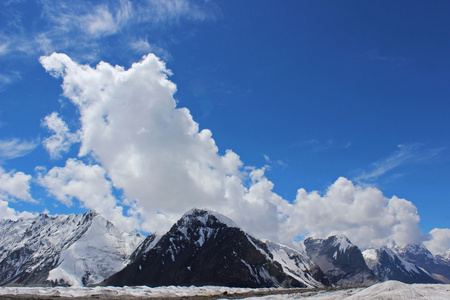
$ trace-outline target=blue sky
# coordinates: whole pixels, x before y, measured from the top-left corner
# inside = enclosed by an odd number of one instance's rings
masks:
[[[376,231],[371,241],[394,240],[399,243],[426,241],[435,253],[450,248],[449,162],[450,64],[450,4],[445,1],[158,1],[2,1],[0,24],[0,159],[2,175],[0,182],[1,216],[14,218],[25,212],[76,213],[96,209],[127,229],[149,231],[162,230],[191,206],[207,207],[226,214],[255,234],[286,241],[305,235],[320,236],[342,230],[362,247],[372,243],[364,237],[364,229]],[[134,70],[133,63],[147,65],[145,72],[128,80],[136,85],[119,85],[101,97],[87,87],[121,81],[119,73],[110,78],[96,66],[100,61]],[[140,114],[145,107],[128,103],[140,98],[162,101],[146,115]],[[107,139],[97,126],[102,119],[115,140]],[[152,94],[158,83],[165,80],[175,83],[177,90],[168,86]],[[94,110],[92,103],[101,99],[109,103]],[[141,129],[135,140],[130,133],[134,131],[130,123]],[[153,52],[165,65],[158,65],[154,57],[142,57]],[[96,75],[91,78],[83,65],[89,65]],[[122,100],[129,109],[115,111]],[[332,217],[334,205],[344,209]],[[95,100],[77,102],[80,95]],[[68,90],[61,89],[63,79]],[[62,54],[48,58],[54,52]]]

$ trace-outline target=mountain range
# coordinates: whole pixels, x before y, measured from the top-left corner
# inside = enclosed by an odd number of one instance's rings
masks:
[[[231,220],[224,216],[208,210],[192,209],[173,225],[168,232],[162,235],[151,234],[146,237],[138,233],[125,233],[94,211],[79,215],[65,215],[51,216],[43,214],[14,221],[6,220],[0,221],[0,285],[19,286],[42,285],[61,285],[80,286],[95,285],[134,286],[138,285],[157,286],[179,285],[184,286],[195,286],[209,285],[238,287],[311,287],[340,286],[368,286],[380,281],[396,280],[408,283],[450,283],[450,255],[433,256],[424,245],[386,246],[376,249],[369,249],[363,252],[344,235],[334,235],[324,239],[308,238],[292,247],[266,240],[257,239],[243,230]]]

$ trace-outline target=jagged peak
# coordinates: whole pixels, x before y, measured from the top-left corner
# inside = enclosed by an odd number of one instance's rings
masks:
[[[100,215],[95,209],[91,209],[91,210],[85,213],[84,212],[84,216],[95,217]]]
[[[208,220],[214,219],[218,222],[223,224],[231,228],[240,228],[235,222],[221,214],[210,210],[204,209],[193,208],[184,214],[181,218],[176,224],[180,226],[185,226],[192,223],[194,221],[200,221],[204,226],[208,226]]]
[[[424,254],[431,257],[434,257],[431,253],[426,247],[425,245],[421,244],[405,244],[407,245],[400,246],[398,245],[393,247],[393,250],[399,253],[406,253],[408,252],[414,254]]]

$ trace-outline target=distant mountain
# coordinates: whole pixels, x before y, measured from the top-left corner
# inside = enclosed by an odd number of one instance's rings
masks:
[[[442,282],[446,283],[450,283],[450,264],[448,264],[444,256],[441,256],[440,259],[435,258],[433,254],[423,245],[417,245],[409,244],[404,246],[395,246],[391,249],[405,260],[418,266],[429,272],[434,278]]]
[[[326,239],[320,239],[308,238],[303,241],[307,255],[311,258],[314,263],[318,265],[333,285],[338,286],[367,286],[375,283],[379,280],[371,271],[366,264],[362,254],[358,247],[351,243],[349,239],[344,235],[331,236]]]
[[[219,214],[205,210],[193,209],[187,213],[165,234],[158,241],[153,247],[141,247],[139,254],[135,255],[136,259],[121,271],[113,275],[101,284],[106,285],[123,286],[144,285],[151,286],[180,285],[184,286],[219,285],[234,287],[308,287],[323,286],[323,275],[318,268],[305,255],[283,246],[269,242],[265,243],[251,236],[238,227],[234,222]]]
[[[392,280],[396,280],[405,283],[438,283],[439,281],[426,271],[420,267],[402,258],[390,248],[384,246],[377,249],[369,249],[363,252],[363,255],[367,265],[379,279],[383,281]]]
[[[442,254],[438,254],[434,257],[438,260],[439,263],[443,264],[450,265],[450,250],[448,250],[448,251]]]
[[[32,218],[15,220],[4,220],[0,222],[0,285],[31,285],[54,284],[83,285],[97,283],[123,268],[127,263],[130,255],[143,238],[140,234],[135,233],[129,234],[122,232],[111,223],[96,213],[92,211],[81,215],[68,215],[50,216],[45,213]]]

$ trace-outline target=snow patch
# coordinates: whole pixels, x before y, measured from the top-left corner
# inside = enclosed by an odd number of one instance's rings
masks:
[[[347,237],[343,234],[337,234],[339,235],[335,235],[335,241],[333,242],[333,246],[339,246],[339,250],[340,252],[344,252],[348,249],[354,246]]]

